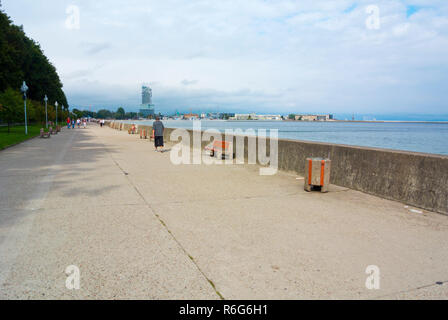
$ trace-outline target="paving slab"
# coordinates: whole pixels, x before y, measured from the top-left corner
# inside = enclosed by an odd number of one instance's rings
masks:
[[[86,130],[65,130],[59,135],[49,140],[34,140],[0,152],[1,185],[2,195],[0,199],[0,298],[5,299],[216,299],[220,298],[206,278],[157,218],[110,156],[114,148],[106,149],[92,132],[95,128]],[[67,290],[65,269],[72,265],[77,266],[81,272],[80,290]]]

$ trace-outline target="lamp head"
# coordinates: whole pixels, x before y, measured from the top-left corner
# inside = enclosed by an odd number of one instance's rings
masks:
[[[22,94],[23,92],[25,95],[28,90],[29,89],[28,86],[27,86],[25,81],[24,80],[21,88]]]

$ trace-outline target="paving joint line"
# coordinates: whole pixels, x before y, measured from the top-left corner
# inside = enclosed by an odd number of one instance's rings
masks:
[[[113,157],[110,153],[106,145],[102,142],[103,145],[106,151],[109,155],[112,160],[119,169],[120,169],[127,179],[129,183],[134,189],[139,196],[144,202],[151,212],[161,224],[172,238],[174,240],[184,253],[192,262],[200,273],[206,280],[221,300],[226,300],[223,296],[217,289],[214,283],[205,273],[194,259],[185,248],[179,241],[161,218],[155,211],[151,205],[144,197],[138,189],[132,182],[129,178],[129,174],[125,171]]]

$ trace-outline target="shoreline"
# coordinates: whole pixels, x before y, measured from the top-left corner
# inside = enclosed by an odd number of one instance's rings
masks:
[[[276,123],[290,122],[299,123],[356,123],[416,123],[439,124],[448,124],[448,120],[444,121],[428,121],[420,120],[416,121],[406,120],[336,120],[316,121],[294,120],[235,120],[213,119],[199,119],[196,121],[205,121],[228,122],[261,122],[265,123],[269,122]],[[131,119],[121,120],[107,119],[107,121],[155,121],[153,120],[146,119],[130,120]],[[194,120],[180,119],[169,119],[160,121],[174,121],[189,122]]]
[[[400,149],[400,147],[395,145],[387,146],[373,143],[369,145],[356,143],[356,142],[351,143],[350,134],[347,135],[348,139],[343,139],[343,141],[336,139],[330,140],[320,139],[319,136],[320,131],[316,131],[316,138],[312,139],[309,137],[300,137],[284,136],[278,138],[292,141],[341,145],[353,147],[369,148],[397,152],[403,152],[448,157],[448,150],[442,150],[435,148],[436,152],[429,151],[424,148],[417,148]],[[207,120],[204,127],[202,125],[202,131],[213,128],[210,126],[216,121],[217,124],[225,122],[251,124],[249,123],[264,124],[275,124],[282,121],[259,120]],[[348,122],[365,123],[388,123],[392,124],[399,123],[417,124],[422,122],[391,122],[375,121],[377,122],[363,121],[293,121],[291,120],[287,123],[301,123],[304,125],[312,123],[320,124],[321,123],[344,123]],[[193,126],[175,126],[174,123],[185,124],[192,122],[192,120],[163,120],[166,128],[175,129],[186,129],[191,130]],[[137,125],[152,125],[153,120],[115,120],[118,122],[122,121],[127,124],[134,123]],[[278,124],[279,133],[284,133],[290,131],[282,131],[282,125]],[[216,129],[223,133],[224,133],[225,129],[218,126]],[[440,124],[435,122],[428,122],[431,124]],[[297,130],[297,132],[302,132],[301,130]],[[355,131],[350,133],[355,134]],[[447,122],[441,124],[448,124]]]

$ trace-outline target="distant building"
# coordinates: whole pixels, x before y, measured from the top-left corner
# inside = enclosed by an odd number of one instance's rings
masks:
[[[155,115],[154,109],[152,108],[143,108],[139,110],[139,116],[143,118],[154,117]]]
[[[271,120],[271,121],[273,120],[278,121],[282,120],[282,116],[280,115],[257,115],[257,120]]]
[[[254,113],[250,113],[252,114],[236,114],[232,117],[229,119],[234,120],[274,120],[278,121],[283,119],[282,118],[281,115],[258,115]]]
[[[142,102],[141,107],[139,111],[139,115],[144,118],[153,117],[155,116],[155,107],[153,103],[152,105],[152,89],[148,86],[143,85],[142,88]]]
[[[218,113],[209,113],[208,116],[210,119],[218,119],[220,118],[220,114]]]
[[[150,87],[142,85],[142,105],[152,104],[152,90]]]
[[[190,114],[185,114],[183,115],[183,119],[188,120],[194,120],[199,119],[199,115],[198,114],[188,113]]]
[[[255,120],[255,117],[258,116],[254,113],[250,114],[235,114],[234,117],[231,117],[231,120]]]
[[[328,114],[324,115],[295,115],[295,120],[302,121],[326,121],[333,120],[333,115],[331,114]]]
[[[235,113],[223,113],[219,114],[219,119],[228,120],[235,116]]]

